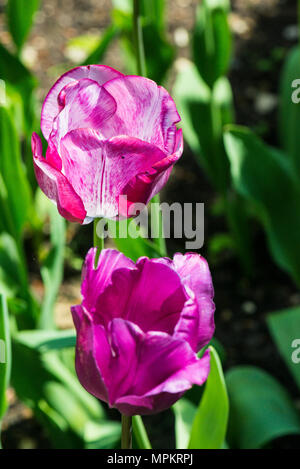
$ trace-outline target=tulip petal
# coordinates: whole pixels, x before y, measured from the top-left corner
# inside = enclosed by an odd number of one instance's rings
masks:
[[[183,396],[183,394],[195,384],[200,386],[204,384],[208,377],[210,369],[210,357],[208,349],[200,360],[199,358],[185,370],[180,371],[172,376],[158,387],[150,392],[142,396],[132,395],[127,395],[118,399],[115,405],[119,410],[122,413],[126,415],[146,415],[160,412],[169,408]],[[182,391],[175,392],[177,385],[179,389],[185,389]],[[164,392],[160,390],[164,388]]]
[[[109,249],[102,250],[99,257],[97,268],[94,267],[97,248],[91,248],[86,257],[82,274],[82,285],[81,290],[83,298],[83,304],[90,313],[93,314],[99,297],[103,291],[111,282],[112,273],[117,269],[127,268],[128,269],[135,269],[135,263],[129,259],[117,250]]]
[[[82,200],[62,173],[46,161],[46,160],[42,155],[42,143],[40,137],[34,133],[32,137],[32,145],[34,168],[37,180],[40,187],[47,197],[55,203],[57,204],[58,211],[62,216],[70,221],[75,222],[83,223],[86,213]]]
[[[107,335],[102,326],[93,324],[89,315],[81,305],[71,307],[73,319],[76,329],[77,334],[76,353],[76,372],[81,383],[87,391],[98,398],[107,402],[108,398],[107,389],[97,363],[97,361],[101,362],[103,369],[106,363],[109,363],[111,352],[107,339]]]
[[[139,174],[132,179],[124,189],[124,194],[126,194],[126,206],[121,206],[122,211],[121,214],[127,216],[134,214],[134,205],[137,203],[142,203],[147,204],[156,194],[160,192],[167,182],[169,178],[174,165],[178,160],[182,154],[183,150],[183,140],[182,131],[180,128],[176,133],[176,141],[175,152],[171,155],[166,157],[162,160],[155,164],[153,166],[149,171]]]
[[[184,285],[185,285],[194,293],[196,302],[197,302],[199,311],[199,322],[197,334],[198,338],[197,343],[197,350],[199,350],[205,346],[211,339],[215,331],[214,316],[215,306],[213,300],[214,292],[210,270],[206,260],[200,255],[193,253],[189,253],[185,255],[177,254],[176,253],[173,259],[173,264],[174,268],[179,275]],[[193,327],[191,327],[190,331],[193,331]],[[186,328],[187,332],[188,335],[188,328]]]
[[[100,217],[109,218],[115,218],[119,216],[119,200],[124,193],[124,189],[132,178],[137,174],[148,170],[156,163],[165,158],[165,153],[155,146],[137,139],[125,136],[112,138],[104,141],[99,133],[90,129],[80,129],[69,132],[61,141],[61,155],[63,163],[63,172],[83,201],[88,217],[96,218]]]
[[[174,101],[166,90],[147,78],[136,76],[124,76],[126,77],[117,78],[106,83],[103,87],[115,98],[117,105],[117,110],[113,117],[104,124],[102,131],[107,139],[115,135],[126,135],[140,139],[149,142],[170,153],[174,152],[176,136],[176,125],[180,120]]]
[[[73,69],[61,76],[50,90],[45,99],[42,110],[41,127],[44,137],[48,140],[53,126],[53,122],[61,109],[58,100],[59,92],[67,85],[75,81],[87,78],[95,81],[100,85],[102,85],[108,81],[117,77],[121,77],[124,75],[108,66],[100,65],[89,65],[87,66],[81,66]]]
[[[101,86],[96,82],[90,79],[82,79],[79,81],[75,81],[69,84],[62,89],[59,95],[59,99],[62,109],[53,122],[53,129],[49,138],[49,142],[52,141],[57,149],[60,150],[60,140],[69,132],[76,129],[88,128],[97,130],[101,129],[103,122],[113,115],[116,110],[116,103],[113,97]]]
[[[151,331],[161,331],[172,334],[177,323],[180,317],[181,312],[187,299],[187,295],[179,277],[174,270],[165,265],[154,262],[147,258],[142,258],[137,261],[135,269],[122,268],[114,271],[111,277],[111,282],[99,297],[96,308],[99,321],[106,326],[114,318],[123,318],[139,326],[144,332]]]
[[[171,405],[187,390],[191,388],[193,384],[201,385],[207,378],[209,371],[209,355],[206,355],[200,360],[185,341],[177,340],[162,332],[150,332],[145,334],[133,323],[117,318],[110,323],[109,330],[112,353],[109,365],[105,370],[101,371],[108,388],[110,405],[118,408],[120,404],[129,416],[138,413],[146,413],[163,410]],[[155,396],[164,395],[163,399],[156,401]],[[100,369],[101,363],[97,362]]]

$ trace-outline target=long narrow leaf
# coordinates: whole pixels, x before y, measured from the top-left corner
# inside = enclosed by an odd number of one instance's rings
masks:
[[[229,404],[225,381],[220,360],[217,353],[212,346],[210,347],[211,361],[211,368],[203,396],[201,400],[195,417],[190,436],[189,449],[221,449],[224,443],[227,428],[229,409]]]

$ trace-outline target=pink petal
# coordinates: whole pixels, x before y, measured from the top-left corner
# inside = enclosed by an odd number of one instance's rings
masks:
[[[70,183],[83,201],[88,217],[97,217],[114,218],[119,215],[119,199],[124,193],[124,189],[130,180],[139,173],[147,171],[156,163],[165,158],[165,154],[154,145],[129,137],[116,137],[104,141],[99,133],[90,129],[80,129],[69,132],[61,141],[61,155],[63,163],[63,172]]]
[[[53,122],[53,128],[48,141],[52,141],[57,149],[60,150],[60,140],[69,132],[76,129],[88,128],[97,130],[101,128],[103,122],[113,115],[116,110],[116,103],[113,97],[101,86],[96,82],[90,79],[82,79],[79,81],[75,81],[69,84],[60,91],[59,98],[62,109]]]
[[[58,98],[59,94],[64,87],[74,81],[86,78],[96,81],[100,85],[102,85],[108,81],[117,77],[122,77],[123,75],[119,72],[107,66],[101,65],[89,65],[74,68],[61,76],[50,90],[45,99],[42,110],[41,126],[44,137],[48,140],[53,126],[53,122],[61,109],[58,102]]]
[[[176,123],[180,121],[180,117],[177,111],[176,106],[173,100],[166,90],[147,78],[136,76],[124,76],[126,77],[117,78],[106,83],[103,87],[115,98],[117,105],[117,110],[113,117],[106,122],[101,130],[107,138],[117,135],[126,135],[137,138],[153,144],[170,154],[174,152],[175,145]]]
[[[167,157],[153,165],[153,166],[149,171],[139,174],[132,179],[124,189],[124,193],[127,197],[126,206],[122,205],[122,216],[129,216],[134,213],[134,203],[142,203],[147,204],[154,196],[160,192],[167,182],[169,178],[174,165],[178,160],[182,154],[183,150],[183,140],[182,131],[180,128],[176,133],[176,144],[175,151],[172,155]]]
[[[34,133],[32,136],[32,145],[34,168],[37,180],[40,187],[47,197],[55,203],[57,204],[58,211],[62,216],[70,221],[75,222],[83,223],[86,213],[82,200],[74,190],[74,189],[63,174],[44,159],[42,155],[42,142],[38,135]]]

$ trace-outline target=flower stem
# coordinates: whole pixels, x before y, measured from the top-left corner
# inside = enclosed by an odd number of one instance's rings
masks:
[[[95,265],[94,267],[96,268],[98,263],[99,257],[101,252],[104,247],[104,240],[103,236],[99,237],[97,233],[97,225],[100,220],[101,219],[95,219],[94,222],[94,227],[93,242],[93,246],[97,248],[97,250],[95,258]]]
[[[121,447],[123,449],[132,449],[132,417],[129,417],[122,414],[122,428]]]
[[[154,196],[151,202],[153,204],[151,210],[151,216],[152,214],[151,223],[155,226],[155,230],[154,230],[158,237],[154,241],[157,246],[158,250],[164,258],[165,257],[167,256],[167,251],[166,242],[164,236],[164,231],[162,213],[160,209],[160,195],[158,194]]]
[[[136,51],[137,71],[138,75],[145,76],[147,75],[145,57],[142,28],[140,10],[140,0],[133,0],[133,21],[134,39]]]

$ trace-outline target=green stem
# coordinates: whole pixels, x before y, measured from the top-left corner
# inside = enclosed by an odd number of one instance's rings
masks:
[[[150,442],[142,419],[141,416],[137,415],[135,416],[134,416],[132,420],[133,432],[139,449],[152,449],[151,443]]]
[[[96,268],[98,264],[99,257],[101,252],[104,247],[104,240],[103,236],[99,237],[97,233],[97,225],[100,220],[101,219],[97,218],[94,221],[94,227],[93,244],[97,249],[96,255],[95,258],[95,263],[94,267]]]
[[[151,206],[151,222],[154,226],[154,231],[158,237],[154,241],[159,251],[163,257],[167,257],[167,249],[166,242],[164,236],[163,222],[162,213],[160,209],[160,195],[158,194],[152,199],[151,204],[156,204]]]
[[[136,50],[137,70],[138,75],[145,76],[147,75],[145,57],[143,38],[142,24],[141,21],[142,21],[140,13],[140,0],[133,0],[133,21],[134,41]]]
[[[129,417],[122,414],[122,428],[121,447],[123,449],[132,449],[132,417]]]

